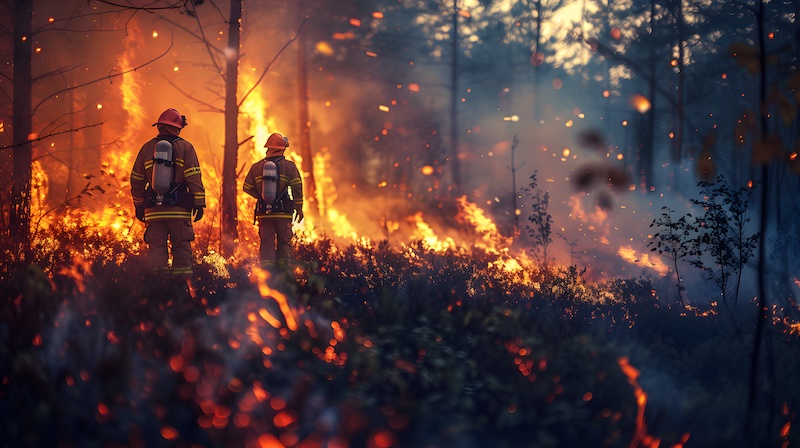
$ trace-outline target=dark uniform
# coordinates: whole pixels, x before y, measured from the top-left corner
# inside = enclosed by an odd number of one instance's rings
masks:
[[[289,142],[282,135],[275,133],[270,136],[265,146],[268,150],[265,158],[252,165],[244,182],[243,191],[258,200],[255,217],[259,227],[261,268],[269,268],[275,266],[285,266],[292,255],[291,239],[292,235],[292,218],[296,216],[298,222],[303,219],[303,201],[302,178],[295,163],[282,156]],[[264,164],[269,160],[276,164],[279,175],[277,185],[277,199],[275,204],[266,204],[262,196],[263,172]]]
[[[134,163],[130,176],[131,192],[137,216],[146,226],[144,240],[148,247],[147,255],[148,263],[152,271],[156,273],[169,275],[176,279],[190,280],[192,276],[192,256],[191,243],[194,239],[192,220],[197,221],[202,217],[205,204],[205,193],[203,185],[200,165],[193,145],[178,136],[181,128],[186,125],[185,119],[174,109],[169,109],[163,113],[156,124],[159,130],[159,135],[142,146]],[[174,193],[169,195],[158,205],[155,200],[155,193],[150,183],[153,178],[154,150],[158,140],[166,140],[171,142],[173,149],[173,157],[172,161]],[[170,268],[168,241],[172,250],[172,263]]]

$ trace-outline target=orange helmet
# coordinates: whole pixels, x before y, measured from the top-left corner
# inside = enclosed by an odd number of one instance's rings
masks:
[[[274,133],[269,136],[265,145],[265,148],[272,149],[277,149],[281,150],[287,148],[289,145],[288,138],[283,136],[278,133]]]
[[[157,122],[152,125],[164,124],[176,127],[180,129],[186,126],[187,124],[185,116],[181,115],[177,110],[173,108],[169,108],[163,112],[159,117]]]

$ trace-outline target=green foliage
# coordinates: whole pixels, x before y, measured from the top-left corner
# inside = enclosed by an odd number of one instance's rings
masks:
[[[653,234],[653,238],[648,244],[652,251],[657,251],[659,255],[663,255],[673,262],[673,267],[675,271],[680,303],[684,305],[684,289],[680,274],[678,261],[690,256],[698,254],[692,242],[696,237],[696,228],[691,214],[687,214],[675,220],[672,215],[676,212],[665,206],[662,210],[662,215],[651,223],[650,227],[657,226],[660,230]]]
[[[548,252],[549,244],[553,242],[552,237],[552,231],[551,227],[553,222],[552,217],[548,211],[550,199],[549,192],[543,192],[537,188],[537,173],[535,172],[531,175],[529,186],[522,189],[530,199],[530,204],[531,210],[527,220],[532,224],[526,224],[526,229],[532,242],[532,251],[542,265],[548,266],[550,261],[548,257]]]
[[[692,242],[696,255],[705,255],[690,261],[692,265],[702,270],[706,276],[716,284],[723,301],[727,306],[730,293],[730,280],[735,279],[734,303],[738,302],[738,288],[744,266],[753,256],[759,240],[758,233],[747,235],[746,224],[751,221],[746,215],[752,190],[745,188],[733,189],[725,180],[721,174],[714,182],[700,181],[702,199],[690,199],[693,204],[702,207],[704,213],[697,217],[697,235]]]
[[[730,290],[730,279],[736,280],[733,296],[736,304],[743,268],[753,256],[759,240],[759,234],[747,234],[747,224],[751,220],[746,216],[751,190],[744,188],[735,191],[720,174],[714,182],[701,181],[698,185],[702,199],[690,199],[691,203],[699,207],[703,212],[698,217],[688,213],[675,220],[673,216],[675,211],[663,206],[661,217],[654,220],[649,227],[657,226],[660,230],[653,234],[653,240],[647,245],[673,262],[673,267],[676,273],[681,303],[683,303],[683,288],[681,284],[678,261],[688,257],[688,262],[693,266],[703,271],[706,278],[713,281],[719,289],[723,304],[727,307]]]

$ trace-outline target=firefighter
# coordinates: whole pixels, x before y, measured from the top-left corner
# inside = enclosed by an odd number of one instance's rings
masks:
[[[193,224],[202,218],[205,205],[205,194],[198,157],[192,144],[179,136],[180,132],[187,124],[185,117],[173,108],[164,111],[153,125],[157,127],[158,135],[144,144],[139,151],[130,175],[131,193],[137,219],[145,223],[144,240],[148,247],[146,254],[151,272],[158,274],[164,279],[174,280],[175,287],[185,292],[193,274],[191,242],[194,238]],[[168,263],[171,246],[172,264]]]
[[[291,240],[293,219],[297,222],[303,221],[303,196],[301,176],[295,163],[284,157],[284,151],[289,145],[288,139],[277,132],[269,136],[265,145],[266,157],[252,165],[244,182],[243,191],[256,199],[255,218],[259,226],[260,248],[259,254],[262,268],[269,269],[275,267],[284,268],[292,254]]]

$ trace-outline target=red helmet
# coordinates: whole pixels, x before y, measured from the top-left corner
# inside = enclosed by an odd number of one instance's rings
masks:
[[[185,116],[181,115],[177,110],[173,108],[169,108],[163,112],[159,117],[157,122],[152,125],[164,124],[176,127],[180,129],[186,126],[187,124]]]
[[[288,138],[283,136],[278,133],[274,133],[269,136],[264,148],[273,149],[286,149],[289,145]]]

